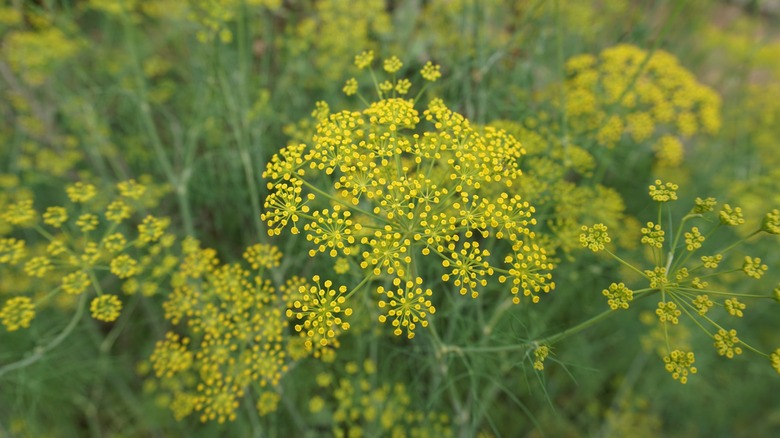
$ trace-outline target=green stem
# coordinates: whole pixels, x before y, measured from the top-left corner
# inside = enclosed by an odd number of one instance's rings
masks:
[[[44,358],[47,352],[51,351],[64,341],[73,331],[81,318],[83,314],[86,302],[87,294],[83,292],[78,302],[76,311],[67,326],[50,342],[47,345],[38,347],[33,350],[32,354],[23,359],[11,363],[0,368],[0,377],[14,370],[26,367]]]
[[[187,194],[187,184],[191,173],[187,168],[182,174],[177,176],[167,155],[151,114],[151,110],[148,97],[148,92],[141,67],[132,31],[133,27],[128,17],[122,16],[122,22],[124,29],[126,50],[130,57],[132,69],[134,74],[135,84],[138,90],[137,101],[143,126],[149,138],[159,164],[169,182],[174,188],[185,231],[189,235],[194,235],[194,228],[191,208]]]
[[[646,278],[646,274],[640,270],[616,255],[607,249],[604,250],[611,256],[624,265],[630,268],[641,275],[641,276]]]
[[[353,295],[368,282],[374,278],[375,277],[368,275],[370,276],[365,276],[362,281],[349,292],[345,297],[345,299],[348,299]]]
[[[345,207],[349,210],[353,210],[361,213],[368,216],[385,223],[390,225],[390,222],[385,218],[383,218],[371,212],[367,211],[348,203],[329,194],[323,191],[305,180],[299,178],[300,181],[308,188],[314,192],[321,195],[329,200],[339,204]]]

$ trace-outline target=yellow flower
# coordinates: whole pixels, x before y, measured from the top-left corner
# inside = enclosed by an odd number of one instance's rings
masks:
[[[354,77],[347,80],[342,90],[347,96],[351,96],[357,93],[358,89],[358,83],[357,81]]]
[[[35,315],[35,307],[29,297],[23,296],[8,299],[0,310],[0,320],[5,327],[7,331],[15,331],[21,328],[28,328]]]
[[[190,342],[189,338],[181,338],[179,335],[172,332],[167,332],[165,336],[165,340],[157,341],[155,348],[149,359],[157,377],[164,377],[171,378],[175,375],[191,368],[194,359],[193,355],[187,348]]]
[[[423,67],[420,73],[422,77],[426,80],[431,82],[435,82],[439,78],[441,77],[440,66],[432,64],[429,60]]]
[[[625,284],[621,282],[622,283],[612,283],[609,288],[602,291],[603,295],[608,298],[608,304],[612,310],[623,309],[629,309],[629,304],[633,299],[633,291],[625,286]]]
[[[138,225],[138,237],[141,242],[149,243],[150,242],[155,242],[162,237],[170,222],[167,218],[160,219],[150,215],[143,219],[142,223]]]
[[[243,252],[243,257],[251,266],[255,270],[262,268],[267,269],[271,269],[279,266],[282,258],[282,254],[276,246],[265,244],[256,244],[249,247]]]
[[[135,200],[141,199],[147,190],[146,186],[137,182],[133,179],[128,180],[117,183],[117,188],[119,191],[121,196]]]
[[[121,223],[125,219],[129,218],[131,214],[132,210],[124,201],[120,200],[115,200],[107,206],[105,215],[108,220],[117,223]]]
[[[326,346],[338,336],[340,331],[345,331],[349,329],[350,325],[344,318],[352,315],[352,309],[346,306],[346,286],[340,286],[337,291],[331,288],[333,281],[327,280],[320,284],[320,277],[316,274],[312,279],[316,284],[309,287],[301,286],[299,290],[300,300],[294,301],[292,309],[288,309],[286,313],[288,318],[295,318],[303,322],[295,325],[295,330],[305,335],[305,344],[308,349],[314,348],[316,344]]]
[[[686,245],[686,249],[689,251],[693,251],[701,247],[702,243],[704,242],[705,238],[699,231],[698,227],[692,227],[691,232],[685,232],[684,234]]]
[[[84,233],[95,230],[99,222],[98,218],[96,215],[89,213],[85,213],[80,215],[75,223],[80,229]]]
[[[533,365],[535,369],[540,371],[544,369],[544,362],[548,356],[550,352],[549,347],[545,345],[541,345],[534,350],[534,360]]]
[[[770,234],[780,234],[780,210],[775,209],[767,213],[762,222],[761,230]]]
[[[586,247],[595,252],[605,249],[605,245],[611,241],[611,239],[607,233],[607,227],[602,224],[596,224],[591,227],[584,225],[580,229],[584,232],[580,234],[579,240],[582,246]]]
[[[115,321],[119,317],[122,307],[122,303],[116,295],[110,295],[106,294],[95,298],[91,301],[90,308],[90,312],[95,319],[107,322]]]
[[[740,341],[737,336],[737,332],[733,329],[729,331],[722,329],[720,329],[713,337],[715,341],[714,345],[718,350],[719,355],[724,356],[730,359],[734,357],[734,355],[738,355],[742,353],[742,349],[738,345]]]
[[[77,182],[73,184],[66,187],[66,193],[72,202],[77,203],[84,203],[92,199],[96,195],[97,191],[94,185],[81,182]]]
[[[390,58],[384,60],[383,66],[385,71],[391,74],[393,74],[400,70],[403,65],[399,58],[395,56],[391,56]]]
[[[6,207],[7,210],[2,214],[2,219],[13,225],[24,226],[30,226],[37,220],[37,214],[33,207],[33,200],[23,200]]]
[[[24,270],[26,274],[32,277],[36,277],[41,278],[45,276],[53,267],[49,258],[44,256],[37,256],[39,257],[34,257],[27,261],[24,267]]]
[[[121,254],[110,261],[110,270],[113,274],[122,279],[125,279],[138,274],[141,270],[138,265],[138,262],[126,254]]]
[[[686,352],[679,350],[673,350],[668,356],[664,357],[665,367],[667,371],[671,373],[673,378],[683,384],[687,383],[688,377],[691,374],[697,374],[697,368],[693,364],[695,361],[695,357],[693,352]]]
[[[661,323],[669,322],[673,324],[678,324],[679,320],[678,318],[681,314],[681,310],[677,309],[677,305],[673,302],[659,302],[656,310],[656,314],[657,314]]]
[[[724,204],[719,214],[720,222],[725,225],[734,226],[744,224],[745,221],[742,214],[742,210],[740,207],[736,207],[732,208],[729,204]]]
[[[655,224],[652,222],[647,222],[647,226],[642,228],[641,231],[643,235],[641,239],[641,243],[646,244],[652,247],[657,248],[662,248],[663,245],[665,232],[661,228],[661,224]]]
[[[740,318],[743,317],[743,310],[745,310],[746,306],[745,304],[740,302],[736,297],[724,300],[724,305],[727,311],[730,315],[735,316]]]
[[[370,66],[374,58],[374,54],[372,50],[368,50],[361,53],[355,57],[355,65],[361,70],[366,68]]]
[[[384,323],[390,320],[393,327],[395,335],[400,336],[405,328],[409,339],[414,338],[414,331],[417,325],[424,327],[428,326],[427,316],[436,312],[430,300],[433,292],[429,289],[423,290],[420,286],[424,282],[418,276],[414,281],[410,280],[403,282],[397,278],[394,283],[397,288],[388,290],[381,286],[377,290],[378,294],[383,295],[378,307],[386,313],[379,316],[379,321]]]
[[[649,193],[653,200],[659,202],[666,202],[676,200],[678,200],[676,190],[678,189],[678,185],[673,183],[664,183],[660,180],[656,180],[654,185],[649,185]]]
[[[24,240],[20,240],[13,238],[0,238],[0,264],[6,264],[15,265],[26,256],[26,244]]]
[[[74,295],[78,295],[84,292],[91,284],[91,282],[87,273],[83,271],[76,271],[64,276],[62,280],[62,288],[67,294]]]
[[[745,256],[744,262],[742,267],[742,271],[748,276],[756,279],[760,279],[764,273],[768,270],[768,266],[766,264],[762,264],[760,258],[754,258],[747,256]]]
[[[43,215],[43,222],[55,228],[60,228],[64,222],[66,222],[68,218],[68,214],[66,209],[62,207],[56,206],[51,206],[53,207],[48,207],[46,211]]]

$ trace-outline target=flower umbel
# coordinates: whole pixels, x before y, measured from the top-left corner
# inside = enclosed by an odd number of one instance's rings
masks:
[[[612,241],[607,232],[607,227],[602,224],[596,224],[591,227],[584,225],[580,228],[584,231],[580,235],[580,243],[594,252],[597,252],[605,249],[605,245]]]
[[[612,283],[608,289],[604,289],[602,293],[608,300],[609,305],[612,310],[623,309],[629,309],[629,304],[633,298],[633,291],[626,287],[624,283]]]
[[[665,183],[660,180],[656,180],[654,184],[649,186],[649,193],[653,200],[659,202],[667,202],[677,200],[677,195],[678,185],[673,183],[667,182]]]
[[[687,383],[689,375],[697,373],[697,368],[693,364],[695,361],[695,357],[693,352],[686,352],[679,350],[673,350],[668,356],[664,357],[664,361],[666,364],[666,370],[671,373],[673,378],[683,384]]]

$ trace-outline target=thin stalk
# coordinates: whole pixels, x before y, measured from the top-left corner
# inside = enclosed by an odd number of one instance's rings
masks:
[[[188,196],[187,183],[191,173],[186,169],[181,175],[177,175],[167,155],[151,114],[151,108],[149,102],[147,86],[141,69],[133,32],[129,17],[122,15],[122,22],[124,29],[124,39],[126,50],[130,57],[135,82],[138,92],[136,100],[140,111],[141,122],[154,150],[158,163],[169,182],[174,188],[185,231],[188,235],[195,236],[191,207]]]
[[[61,344],[73,331],[82,317],[86,302],[87,294],[83,292],[78,302],[76,311],[71,319],[64,329],[50,342],[44,346],[39,346],[34,349],[32,354],[23,359],[11,363],[0,368],[0,377],[14,370],[23,368],[43,359],[46,354]]]

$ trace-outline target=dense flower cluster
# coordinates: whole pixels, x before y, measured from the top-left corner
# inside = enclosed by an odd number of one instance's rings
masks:
[[[553,267],[544,249],[534,242],[534,207],[510,190],[522,176],[517,163],[525,152],[518,141],[503,130],[490,127],[480,130],[435,98],[420,115],[413,100],[400,97],[397,77],[386,87],[379,83],[380,98],[361,111],[343,111],[322,116],[310,144],[291,144],[271,159],[264,173],[270,191],[262,218],[273,236],[287,228],[294,234],[302,231],[313,245],[309,255],[323,253],[331,257],[355,258],[367,278],[387,277],[396,287],[379,289],[386,297],[380,305],[386,313],[379,320],[391,320],[397,335],[405,328],[410,338],[434,311],[429,299],[433,278],[419,278],[420,267],[434,259],[444,268],[440,278],[461,293],[476,297],[492,282],[510,283],[517,303],[523,295],[534,301],[554,288],[550,272]],[[355,58],[359,67],[370,68],[374,56],[368,51]],[[383,62],[386,72],[393,73],[402,65],[396,57]],[[426,65],[423,70],[428,79],[436,79],[434,66]]]
[[[173,290],[163,305],[166,318],[179,328],[167,333],[165,339],[158,342],[149,360],[159,391],[171,394],[166,403],[178,419],[197,412],[202,421],[233,421],[243,396],[252,394],[259,403],[273,397],[265,394],[273,391],[290,366],[293,357],[300,357],[300,341],[311,339],[293,336],[289,329],[285,309],[288,305],[267,277],[267,271],[277,266],[281,254],[276,247],[259,243],[250,247],[243,253],[249,269],[238,263],[220,264],[213,249],[201,248],[197,240],[189,238],[182,243],[182,257],[171,282]],[[304,281],[300,287],[300,301],[295,300],[294,309],[305,314],[306,321],[316,321],[311,326],[322,341],[334,337],[335,333],[326,333],[322,327],[323,306],[315,307],[316,299],[303,298],[309,289]],[[310,286],[317,296],[324,291],[318,286]],[[262,402],[262,410],[267,413],[273,406]],[[325,292],[325,304],[334,302]],[[308,345],[309,352],[318,346]]]
[[[359,2],[346,2],[338,0],[309,1],[311,13],[286,30],[296,37],[287,39],[288,49],[292,54],[305,53],[311,59],[318,74],[329,81],[338,81],[343,77],[348,66],[344,61],[351,58],[357,47],[369,48],[376,46],[371,37],[389,34],[393,28],[392,20],[386,10],[384,2],[380,0],[366,0]]]
[[[715,91],[698,82],[690,72],[680,65],[674,56],[662,50],[648,52],[629,44],[621,44],[604,50],[597,56],[586,54],[573,57],[566,62],[566,70],[569,76],[565,85],[567,99],[565,105],[572,129],[585,136],[591,136],[600,144],[608,148],[614,147],[626,137],[638,143],[653,139],[656,133],[670,133],[686,139],[699,132],[714,133],[719,130],[721,123],[720,113],[721,99]],[[667,134],[658,137],[657,148],[665,160],[678,162],[681,151],[679,140]]]
[[[318,417],[325,415],[330,417],[333,436],[340,437],[365,436],[393,436],[446,437],[453,436],[449,418],[446,414],[428,409],[420,409],[404,383],[398,382],[376,382],[377,364],[370,360],[366,360],[361,364],[356,362],[338,363],[339,367],[343,370],[341,378],[335,379],[333,373],[327,372],[320,373],[316,377],[319,395],[312,397],[308,404],[309,412]]]
[[[582,224],[601,223],[615,231],[614,240],[617,247],[632,248],[636,246],[633,232],[624,231],[633,228],[637,220],[625,213],[625,204],[618,191],[592,180],[598,164],[595,157],[582,146],[575,144],[550,127],[550,114],[540,113],[526,119],[522,123],[504,120],[491,123],[492,128],[502,129],[522,142],[525,153],[520,164],[522,175],[512,187],[513,191],[528,200],[532,200],[538,217],[546,218],[537,231],[537,240],[550,252],[572,254],[580,249],[577,239]]]

